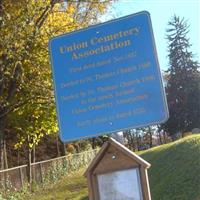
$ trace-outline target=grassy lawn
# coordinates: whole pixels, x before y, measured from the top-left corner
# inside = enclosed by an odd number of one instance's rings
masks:
[[[142,157],[148,161],[152,164],[151,168],[149,170],[149,177],[152,199],[153,200],[200,200],[200,135],[193,135],[174,142],[147,150],[139,153],[141,157]],[[82,175],[84,170],[75,173],[68,176],[62,178],[57,184],[48,186],[48,187],[38,189],[33,195],[24,197],[21,199],[38,200],[87,200],[87,196],[88,194],[86,180]]]
[[[88,200],[87,195],[88,197],[88,192],[86,180],[83,176],[84,170],[80,170],[79,172],[76,172],[62,178],[58,183],[47,186],[49,187],[41,188],[34,193],[33,195],[24,197],[23,199],[36,200]]]
[[[154,200],[200,200],[200,133],[199,135],[195,135],[184,138],[175,142],[160,146],[141,153],[141,156],[152,164],[152,165],[149,171],[149,178],[151,190],[152,198]]]

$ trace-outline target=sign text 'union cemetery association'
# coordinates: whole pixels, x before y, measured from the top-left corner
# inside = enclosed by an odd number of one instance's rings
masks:
[[[53,38],[50,42],[51,61],[53,73],[58,118],[61,137],[63,141],[68,141],[82,138],[95,136],[106,133],[110,133],[125,129],[140,127],[160,123],[166,120],[168,116],[168,112],[157,58],[150,17],[147,12],[141,12],[136,14],[70,33]]]

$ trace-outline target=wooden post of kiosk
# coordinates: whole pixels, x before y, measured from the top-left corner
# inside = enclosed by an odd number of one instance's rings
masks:
[[[150,164],[137,155],[121,144],[114,139],[110,138],[103,146],[86,171],[84,175],[87,177],[89,192],[89,200],[106,200],[113,199],[120,200],[124,199],[129,200],[135,199],[142,200],[151,200],[149,184],[147,170],[150,166]]]

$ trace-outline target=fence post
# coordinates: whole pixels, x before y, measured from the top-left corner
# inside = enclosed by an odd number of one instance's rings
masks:
[[[24,185],[23,176],[22,169],[23,168],[19,167],[19,173],[20,175],[21,187],[25,186]]]
[[[43,184],[43,174],[42,163],[39,163],[40,173],[41,181]]]
[[[6,171],[3,172],[3,176],[4,188],[8,189],[7,188],[7,175]]]

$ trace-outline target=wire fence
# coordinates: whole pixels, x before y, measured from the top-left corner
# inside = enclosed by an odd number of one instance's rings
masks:
[[[89,165],[89,164],[93,159],[96,155],[98,151],[96,148],[95,150],[87,151],[82,153],[78,153],[60,157],[53,159],[48,160],[34,163],[31,164],[31,168],[33,180],[36,183],[42,183],[48,180],[52,181],[59,178],[60,177],[65,174],[67,174],[73,171],[75,171],[81,168]],[[28,181],[27,170],[28,170],[27,165],[24,165],[16,167],[0,171],[0,189],[13,189],[18,190],[22,188],[27,182]]]

